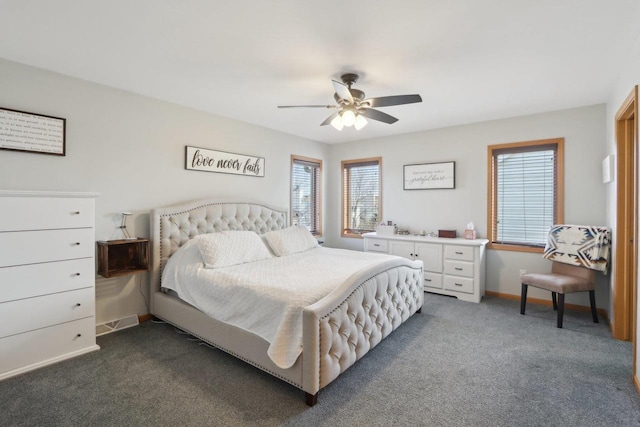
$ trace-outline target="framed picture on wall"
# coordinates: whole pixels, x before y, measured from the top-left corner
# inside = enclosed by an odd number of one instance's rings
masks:
[[[65,147],[66,119],[4,108],[0,108],[0,149],[16,151],[20,151],[54,155],[65,156]]]
[[[185,169],[191,170],[231,174],[259,177],[265,177],[265,159],[261,157],[226,152],[204,148],[189,146],[185,146]]]
[[[404,165],[403,176],[403,190],[409,190],[438,189],[455,189],[455,162],[413,164]]]

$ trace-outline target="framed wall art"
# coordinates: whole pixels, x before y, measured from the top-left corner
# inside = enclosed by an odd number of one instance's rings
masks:
[[[251,156],[208,149],[190,146],[185,146],[185,169],[192,170],[232,174],[260,177],[265,177],[265,159],[261,157]]]
[[[403,190],[409,190],[436,189],[455,189],[455,162],[414,164],[404,165],[403,176]]]
[[[0,107],[0,149],[16,151],[20,151],[54,155],[65,156],[65,145],[66,119],[38,114],[3,108]]]

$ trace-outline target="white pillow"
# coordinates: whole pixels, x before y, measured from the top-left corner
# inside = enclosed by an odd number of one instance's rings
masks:
[[[315,237],[303,226],[292,226],[284,229],[268,232],[263,234],[263,238],[267,241],[274,254],[277,256],[283,256],[308,250],[317,247],[318,243]]]
[[[219,268],[265,259],[271,257],[267,248],[262,241],[259,235],[252,231],[225,231],[198,235],[194,239],[201,253],[206,268]]]

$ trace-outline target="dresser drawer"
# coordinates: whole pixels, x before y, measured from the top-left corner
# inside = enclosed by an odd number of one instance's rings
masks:
[[[83,319],[8,337],[0,339],[0,376],[11,376],[4,373],[19,368],[29,371],[29,365],[34,365],[31,369],[51,363],[57,359],[61,360],[67,356],[72,356],[83,350],[98,349],[95,344],[95,317]]]
[[[374,239],[365,239],[365,246],[366,244],[365,251],[385,252],[386,254],[388,250],[388,241],[386,240]]]
[[[94,245],[94,228],[85,228],[84,229],[50,230],[0,233],[0,267],[73,259],[93,257],[95,252]]]
[[[93,258],[84,258],[82,259],[0,268],[0,303],[20,299],[94,286],[95,282],[95,264]]]
[[[448,275],[453,275],[469,277],[473,277],[474,273],[474,262],[444,260],[444,273]]]
[[[458,277],[444,276],[444,289],[449,290],[456,291],[464,293],[474,293],[474,287],[473,285],[474,281],[472,278]]]
[[[79,319],[93,316],[95,311],[95,287],[88,288],[7,302],[0,304],[0,338]]]
[[[468,261],[474,261],[474,248],[470,246],[464,246],[446,245],[444,250],[445,252],[445,258],[448,259]]]
[[[433,288],[442,289],[442,276],[441,274],[437,274],[426,272],[424,272],[424,284],[425,288]]]
[[[2,199],[3,218],[0,224],[0,231],[13,231],[47,229],[93,227],[95,219],[94,204],[94,198],[37,197],[8,197]]]

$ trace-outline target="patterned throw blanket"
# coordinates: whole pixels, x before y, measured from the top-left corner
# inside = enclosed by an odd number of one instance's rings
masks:
[[[611,239],[611,232],[608,227],[569,225],[554,225],[550,230],[547,243],[544,252],[543,257],[550,260],[601,271],[606,275],[610,253]]]

